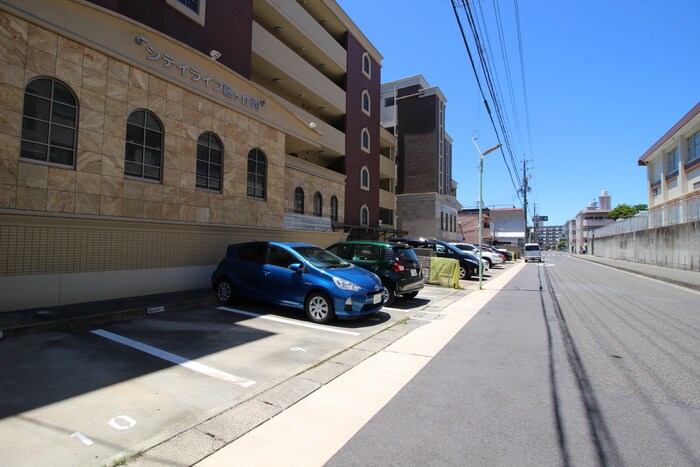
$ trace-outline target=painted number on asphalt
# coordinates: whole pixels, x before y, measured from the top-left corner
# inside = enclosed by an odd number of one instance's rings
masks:
[[[131,428],[136,425],[136,421],[130,417],[123,415],[121,415],[116,417],[109,420],[108,424],[114,428],[118,430],[126,430]]]

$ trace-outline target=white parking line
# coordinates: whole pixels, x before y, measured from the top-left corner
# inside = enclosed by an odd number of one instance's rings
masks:
[[[107,331],[99,329],[91,332],[97,335],[133,348],[179,365],[194,371],[226,382],[230,382],[242,387],[247,388],[255,384],[255,381],[250,380],[230,374],[184,358],[179,356],[156,348],[151,346]]]
[[[219,310],[230,312],[263,319],[277,322],[292,325],[318,330],[328,332],[354,336],[360,336],[361,333],[339,329],[326,326],[322,326],[293,320],[289,320],[275,316],[263,315],[226,307],[218,307]]]

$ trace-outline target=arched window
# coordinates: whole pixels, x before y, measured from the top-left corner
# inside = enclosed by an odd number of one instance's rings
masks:
[[[222,188],[222,178],[223,146],[221,140],[213,132],[204,132],[199,137],[197,143],[196,180],[196,187],[199,188],[221,192]]]
[[[67,86],[52,78],[38,78],[29,82],[25,88],[20,150],[20,157],[40,161],[74,167],[76,149],[76,140],[78,117],[78,110],[77,99],[73,93]]]
[[[337,222],[338,220],[338,200],[336,196],[332,196],[330,202],[330,217],[332,221]]]
[[[362,71],[364,75],[368,78],[371,78],[371,63],[369,55],[367,52],[364,52],[362,56]]]
[[[362,106],[362,110],[365,114],[370,115],[371,113],[371,102],[369,92],[365,89],[362,93],[362,100],[361,104]]]
[[[300,187],[296,187],[294,194],[294,213],[304,214],[304,190]]]
[[[366,152],[370,153],[370,136],[369,132],[367,128],[363,128],[361,132],[361,149]]]
[[[133,112],[127,118],[125,159],[125,175],[151,180],[161,181],[163,165],[163,131],[162,126],[156,115],[147,110],[141,109]]]
[[[313,201],[314,211],[314,215],[319,217],[322,216],[322,196],[320,192],[315,192]]]
[[[248,152],[248,165],[247,188],[247,196],[253,198],[266,200],[266,182],[267,164],[265,154],[259,148],[255,148]]]
[[[369,190],[370,186],[370,176],[368,168],[364,165],[361,169],[361,178],[360,176],[361,184],[361,188],[365,190]]]
[[[369,224],[369,211],[367,206],[363,205],[361,208],[360,213],[360,225],[363,226],[368,226]]]

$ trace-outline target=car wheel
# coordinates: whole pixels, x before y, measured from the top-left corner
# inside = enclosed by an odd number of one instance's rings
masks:
[[[490,270],[493,266],[493,263],[491,259],[489,258],[485,258],[488,265],[488,267]]]
[[[468,278],[468,274],[465,268],[461,266],[460,265],[459,275],[459,279],[462,280],[466,279]]]
[[[389,306],[394,303],[395,297],[395,293],[393,289],[387,287],[386,285],[382,284],[383,288],[382,293],[383,306]]]
[[[234,297],[234,291],[232,283],[227,279],[222,279],[217,282],[216,289],[216,293],[217,299],[220,303],[225,304],[229,304],[233,301]]]
[[[403,294],[402,297],[406,299],[411,299],[415,298],[418,294],[418,291],[413,291],[415,292],[406,293],[408,294]]]
[[[319,292],[312,292],[307,298],[305,302],[305,311],[310,320],[314,322],[323,324],[332,321],[335,317],[334,307],[332,301],[325,293]]]

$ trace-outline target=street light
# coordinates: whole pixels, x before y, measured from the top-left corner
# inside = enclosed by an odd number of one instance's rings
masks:
[[[478,198],[479,206],[479,241],[478,245],[479,251],[479,289],[482,290],[483,272],[483,256],[482,252],[483,234],[483,221],[482,208],[483,204],[482,197],[482,189],[483,185],[482,181],[483,175],[483,157],[500,148],[503,144],[499,144],[482,153],[477,144],[476,139],[472,137],[472,140],[479,154],[479,200]]]

